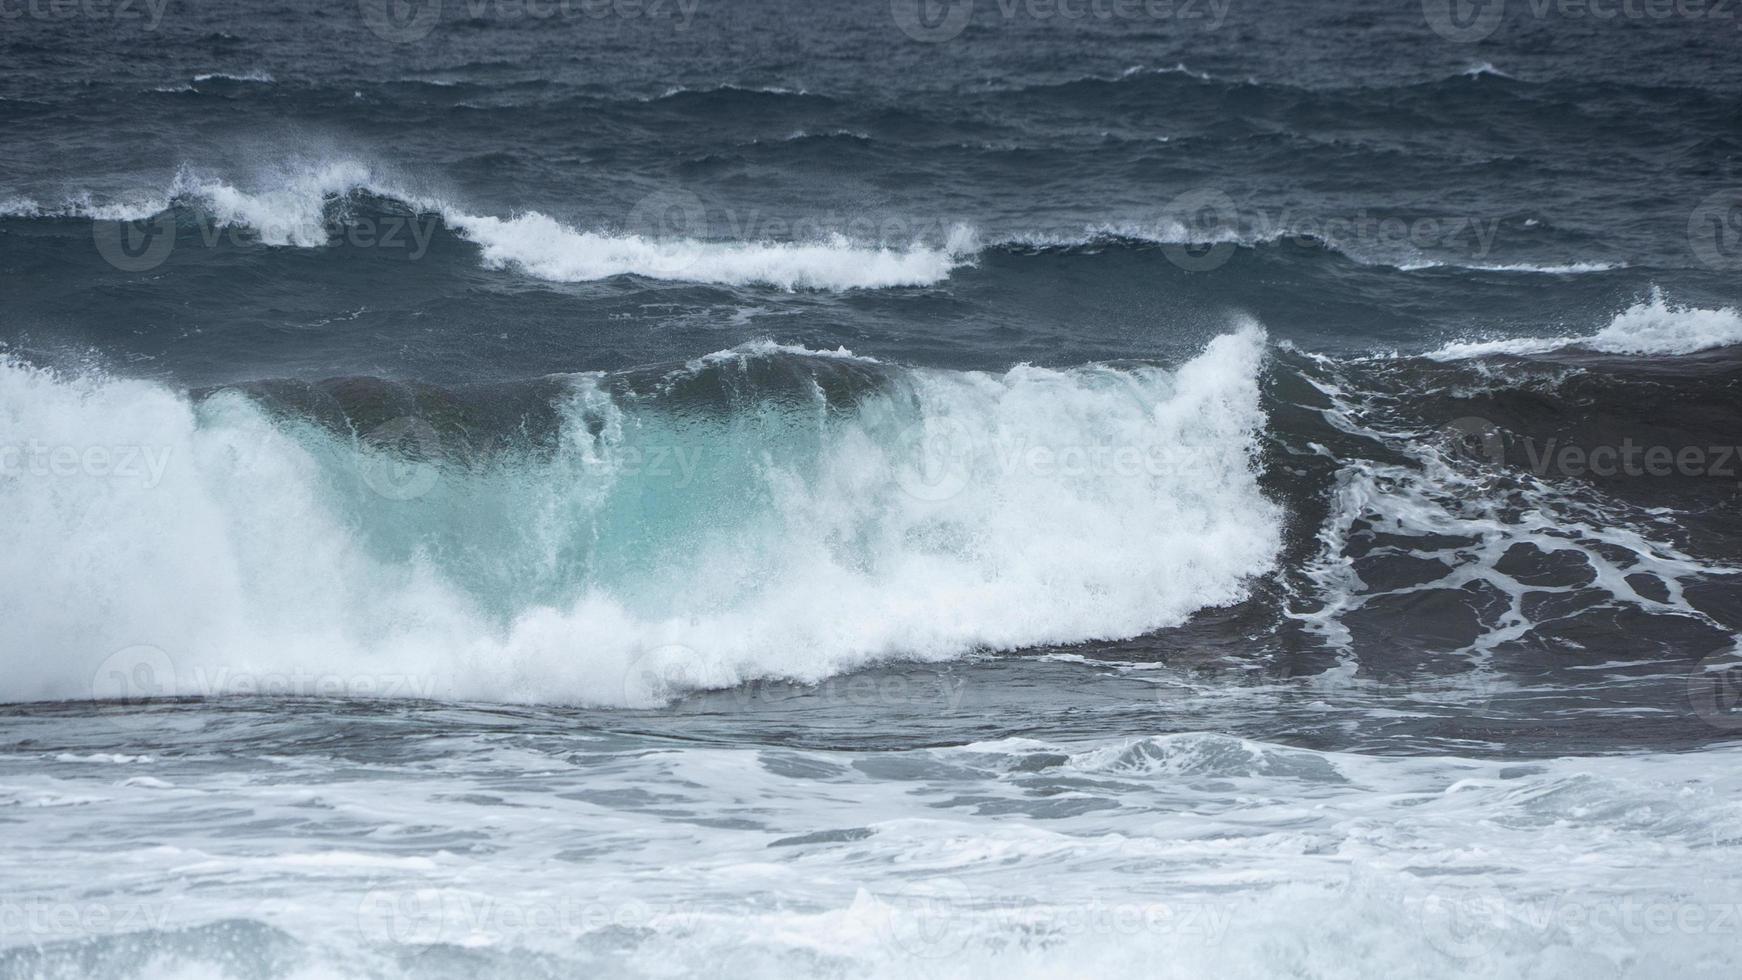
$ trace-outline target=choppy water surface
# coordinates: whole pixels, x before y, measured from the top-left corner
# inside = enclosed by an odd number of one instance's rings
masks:
[[[181,4],[0,10],[0,744],[0,977],[1066,976],[1734,976],[1742,912],[1737,882],[1742,433],[1736,26],[1718,10],[1593,14],[1554,6],[888,4]]]

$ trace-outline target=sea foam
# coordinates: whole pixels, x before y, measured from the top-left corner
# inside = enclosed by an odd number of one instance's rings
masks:
[[[1533,355],[1575,347],[1607,354],[1683,355],[1742,343],[1742,315],[1732,308],[1703,308],[1673,305],[1655,288],[1648,299],[1635,303],[1614,316],[1609,323],[1595,334],[1579,337],[1517,338],[1447,344],[1426,356],[1439,360],[1455,360],[1494,355]]]
[[[214,694],[327,678],[323,692],[616,705],[653,703],[690,688],[731,686],[759,676],[814,681],[885,658],[950,659],[981,650],[1135,636],[1244,597],[1249,579],[1273,567],[1282,514],[1258,489],[1254,450],[1265,421],[1258,402],[1265,333],[1248,322],[1175,370],[1017,367],[1001,374],[886,368],[888,383],[847,406],[770,400],[716,417],[614,393],[607,376],[574,377],[556,450],[473,467],[402,455],[393,445],[283,418],[230,390],[197,401],[146,381],[60,375],[13,361],[0,362],[0,446],[20,447],[0,488],[0,590],[16,598],[8,642],[55,655],[19,659],[0,685],[5,701],[114,696],[109,680],[149,668],[153,693]],[[771,345],[677,369],[741,373],[768,358],[807,357]],[[115,456],[141,446],[162,465],[116,471]],[[383,468],[411,473],[412,493],[374,479]],[[685,464],[657,473],[649,461],[674,457]]]

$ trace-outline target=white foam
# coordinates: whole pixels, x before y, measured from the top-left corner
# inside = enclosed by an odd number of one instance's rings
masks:
[[[1402,271],[1414,271],[1437,268],[1457,268],[1478,271],[1553,275],[1577,275],[1604,272],[1627,267],[1626,263],[1591,261],[1540,264],[1526,263],[1464,263],[1434,260],[1421,260],[1399,264],[1395,267]]]
[[[458,959],[475,978],[547,975],[793,977],[1280,977],[1736,975],[1736,895],[1722,869],[1737,856],[1741,750],[1721,743],[1700,751],[1520,760],[1328,752],[1199,732],[1057,741],[1020,738],[906,751],[722,744],[708,739],[611,739],[576,752],[576,739],[526,736],[494,719],[487,732],[449,726],[394,740],[391,725],[365,767],[322,742],[298,752],[293,784],[208,760],[177,773],[178,792],[116,791],[99,770],[56,781],[6,773],[5,803],[81,802],[42,813],[17,809],[0,860],[9,885],[8,945],[27,968],[33,939],[69,968],[35,975],[87,976],[119,961],[135,976],[256,975],[368,977],[430,976],[431,964]],[[20,910],[85,908],[65,895],[100,866],[140,921],[64,916],[46,943]],[[209,733],[166,733],[173,755],[208,747]],[[117,845],[118,827],[162,847]],[[818,839],[818,829],[857,829],[851,839]],[[249,969],[259,947],[273,953],[272,968]],[[194,793],[202,820],[186,817]]]
[[[1160,245],[1204,245],[1233,244],[1245,248],[1257,248],[1294,239],[1311,240],[1357,264],[1393,268],[1407,272],[1445,268],[1479,271],[1567,276],[1602,272],[1628,267],[1622,262],[1578,261],[1559,263],[1481,263],[1422,257],[1375,249],[1369,242],[1324,240],[1321,231],[1310,226],[1298,228],[1282,225],[1273,216],[1258,210],[1250,214],[1230,213],[1228,220],[1206,227],[1190,227],[1166,216],[1149,222],[1133,221],[1101,222],[1066,231],[1036,230],[1002,236],[994,244],[1036,249],[1089,247],[1121,239]]]
[[[1742,314],[1730,307],[1712,309],[1671,305],[1660,290],[1654,289],[1649,299],[1635,304],[1614,316],[1608,325],[1594,335],[1582,337],[1518,338],[1448,344],[1425,356],[1439,360],[1455,360],[1495,355],[1523,355],[1540,354],[1568,348],[1580,348],[1610,354],[1683,355],[1716,348],[1742,344]]]
[[[1499,484],[1493,470],[1451,448],[1447,431],[1420,431],[1417,420],[1399,421],[1395,396],[1352,396],[1357,387],[1337,377],[1335,361],[1320,359],[1332,380],[1306,376],[1330,404],[1320,412],[1334,429],[1384,447],[1388,456],[1411,461],[1402,463],[1347,456],[1340,460],[1326,516],[1318,532],[1319,552],[1302,570],[1316,584],[1317,606],[1287,613],[1344,655],[1344,666],[1354,666],[1357,653],[1345,618],[1373,601],[1392,601],[1407,594],[1472,589],[1504,599],[1504,608],[1490,604],[1470,641],[1447,656],[1464,657],[1480,670],[1499,649],[1525,638],[1541,625],[1532,618],[1532,597],[1553,591],[1602,590],[1611,606],[1688,619],[1723,628],[1687,599],[1686,586],[1709,576],[1738,574],[1739,569],[1688,553],[1658,535],[1642,515],[1617,502],[1595,502],[1573,489],[1518,471]],[[1369,545],[1368,555],[1407,554],[1412,561],[1434,560],[1444,569],[1440,575],[1412,585],[1381,589],[1364,582],[1352,553],[1350,535],[1357,532],[1407,544]],[[1516,546],[1582,559],[1590,578],[1585,585],[1528,585],[1503,570],[1505,556]],[[1657,580],[1666,595],[1660,600],[1637,586],[1633,577],[1642,574]]]
[[[669,99],[679,95],[692,94],[701,95],[734,92],[749,94],[795,95],[802,96],[812,94],[803,88],[795,89],[776,86],[742,86],[728,84],[695,88],[680,85],[669,87],[654,99],[645,101],[653,101]]]
[[[511,267],[536,278],[562,282],[592,281],[630,273],[652,278],[728,284],[762,283],[785,289],[848,289],[930,285],[945,279],[952,270],[970,260],[978,245],[971,230],[956,228],[943,248],[920,245],[899,248],[859,245],[838,234],[823,242],[714,242],[683,238],[663,240],[634,235],[578,230],[536,211],[506,219],[468,214],[451,209],[444,213],[449,223],[482,248],[484,263],[495,268]]]
[[[1482,62],[1470,66],[1461,73],[1462,77],[1475,78],[1487,76],[1513,80],[1514,76],[1496,67],[1491,62]]]
[[[269,168],[258,176],[259,191],[244,191],[233,183],[185,166],[179,169],[166,188],[159,191],[136,190],[118,197],[99,197],[88,190],[71,193],[56,205],[44,206],[31,199],[13,199],[0,206],[0,213],[17,217],[72,217],[106,221],[144,221],[167,211],[179,201],[197,205],[216,226],[250,228],[265,245],[315,247],[328,244],[324,213],[329,199],[356,191],[373,189],[381,184],[370,166],[347,160],[314,165],[291,165]]]
[[[523,464],[497,481],[446,470],[427,497],[402,501],[373,496],[357,477],[373,454],[311,428],[274,422],[238,394],[221,393],[198,405],[148,382],[66,377],[0,361],[0,446],[49,445],[82,460],[92,450],[146,447],[167,465],[131,476],[77,472],[0,481],[0,593],[18,598],[7,628],[12,649],[56,652],[10,662],[0,688],[4,700],[104,697],[104,684],[146,662],[166,692],[207,693],[329,680],[342,693],[610,704],[647,703],[691,686],[728,686],[763,675],[815,680],[885,657],[947,659],[983,649],[1125,637],[1181,622],[1199,608],[1242,599],[1249,578],[1270,568],[1279,545],[1280,511],[1259,493],[1252,453],[1264,422],[1257,389],[1265,335],[1249,323],[1175,371],[1017,367],[1003,374],[897,371],[892,392],[869,395],[845,416],[818,403],[775,429],[683,429],[719,466],[691,488],[641,488],[620,461],[637,434],[664,445],[648,417],[632,414],[582,378],[557,460]],[[620,516],[642,492],[661,492],[662,508],[702,507],[707,519],[668,534]],[[472,565],[437,562],[422,541],[475,526],[479,531],[442,549],[475,564],[524,570],[504,590],[480,587]],[[628,572],[575,575],[601,539],[639,558]]]
[[[1229,243],[1252,247],[1273,242],[1284,236],[1280,231],[1273,235],[1251,234],[1227,224],[1208,229],[1192,229],[1177,221],[1161,219],[1148,223],[1132,221],[1085,224],[1080,231],[1027,231],[1001,237],[996,244],[1032,248],[1078,248],[1106,243],[1111,240],[1122,239],[1160,245],[1193,245]]]
[[[1172,67],[1131,66],[1121,72],[1119,78],[1124,79],[1144,75],[1177,74],[1183,74],[1201,81],[1212,81],[1212,76],[1207,73],[1191,69],[1182,63],[1177,63]]]
[[[239,74],[219,72],[205,73],[197,75],[192,80],[196,83],[218,80],[234,82],[261,83],[270,83],[274,81],[273,75],[261,70],[250,70]]]
[[[802,345],[786,344],[763,338],[744,343],[727,350],[713,352],[691,360],[686,365],[686,370],[694,372],[706,366],[729,361],[740,361],[746,358],[785,354],[822,358],[868,364],[882,364],[878,359],[857,354],[843,346],[832,349],[812,349]]]
[[[75,193],[53,209],[24,198],[6,202],[6,215],[26,217],[65,216],[112,220],[147,220],[179,202],[197,205],[216,226],[251,229],[265,245],[310,248],[329,244],[328,207],[334,200],[359,191],[395,200],[420,211],[439,213],[451,229],[480,246],[483,264],[550,281],[579,282],[632,274],[655,279],[740,285],[763,284],[785,289],[846,290],[933,285],[972,260],[980,247],[973,229],[957,225],[942,244],[858,242],[839,235],[816,241],[711,241],[685,237],[660,238],[574,227],[533,209],[506,218],[472,213],[448,201],[409,190],[374,167],[352,158],[315,162],[300,161],[266,168],[244,185],[184,165],[165,191],[99,202],[88,192]]]
[[[329,198],[376,187],[377,182],[372,169],[356,161],[337,161],[310,167],[282,168],[260,182],[265,189],[247,193],[225,180],[202,176],[187,167],[178,173],[171,196],[199,200],[219,225],[251,228],[263,244],[306,248],[324,246],[330,241],[324,213]]]

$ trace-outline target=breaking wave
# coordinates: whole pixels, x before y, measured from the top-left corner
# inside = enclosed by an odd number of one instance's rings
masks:
[[[898,368],[850,354],[755,345],[668,368],[551,378],[519,397],[519,415],[502,416],[504,400],[350,384],[309,392],[287,384],[186,395],[147,381],[61,374],[12,360],[0,362],[0,446],[11,448],[0,486],[0,590],[18,599],[8,642],[64,656],[19,658],[0,693],[11,701],[104,696],[106,678],[152,667],[153,694],[224,694],[264,675],[393,678],[365,694],[643,706],[694,687],[727,687],[758,676],[813,681],[884,658],[948,659],[984,650],[1131,636],[1182,622],[1201,608],[1242,600],[1251,579],[1272,569],[1281,537],[1280,509],[1260,492],[1254,453],[1265,422],[1258,397],[1265,333],[1248,322],[1179,367],[1014,368],[1001,374]]]

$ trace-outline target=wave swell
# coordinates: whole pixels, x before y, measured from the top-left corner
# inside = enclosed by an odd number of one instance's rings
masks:
[[[643,234],[623,229],[580,229],[534,209],[503,217],[472,213],[441,198],[411,192],[354,160],[282,169],[259,190],[243,190],[234,183],[183,167],[165,192],[102,200],[81,192],[52,207],[18,197],[5,203],[6,216],[81,218],[109,221],[147,221],[185,206],[221,227],[246,228],[265,246],[308,248],[328,245],[331,209],[345,207],[355,196],[370,195],[410,210],[437,215],[447,226],[479,247],[483,264],[554,282],[587,282],[626,274],[661,280],[740,285],[760,284],[785,289],[845,290],[932,285],[972,258],[979,248],[972,229],[957,227],[942,244],[862,243],[837,234],[817,241],[715,241],[684,235]],[[650,198],[650,212],[658,205],[700,208],[700,202]],[[650,213],[648,222],[658,228],[671,215]]]
[[[645,706],[690,688],[731,686],[757,676],[813,681],[883,658],[948,659],[986,650],[1129,636],[1180,623],[1203,607],[1235,602],[1276,560],[1281,511],[1260,492],[1254,454],[1265,421],[1258,398],[1265,334],[1248,322],[1173,371],[1149,367],[1015,368],[1001,375],[897,368],[837,351],[820,354],[761,344],[664,370],[556,378],[550,434],[469,452],[450,433],[463,409],[449,404],[376,421],[402,409],[374,391],[353,397],[370,407],[324,419],[286,410],[284,400],[231,388],[190,397],[144,381],[64,374],[0,360],[0,446],[12,448],[0,489],[0,590],[19,598],[7,642],[58,656],[20,656],[0,687],[4,700],[247,692],[264,677],[327,677],[338,693]],[[150,686],[128,686],[144,665]]]

